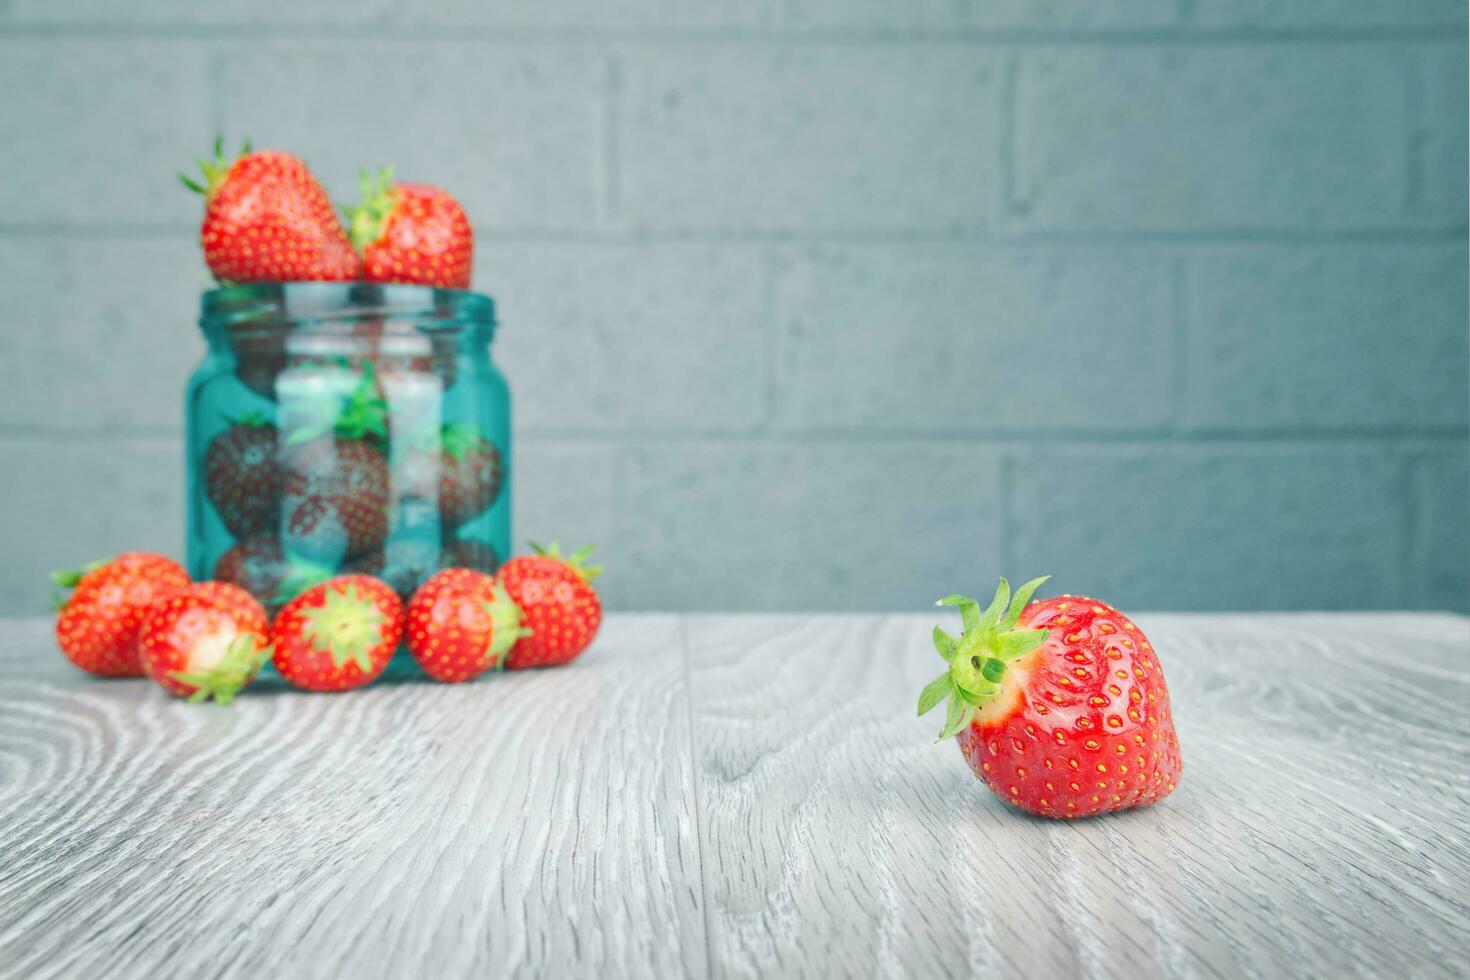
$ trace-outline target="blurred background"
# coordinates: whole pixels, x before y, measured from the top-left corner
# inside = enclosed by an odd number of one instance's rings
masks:
[[[517,398],[516,536],[600,544],[607,601],[616,609],[897,609],[1050,571],[1059,590],[1100,594],[1130,609],[1470,608],[1466,4],[1459,0],[540,0],[411,3],[376,0],[0,0],[0,614],[43,611],[47,571],[129,547],[183,552],[182,387],[203,349],[194,322],[206,272],[194,237],[202,207],[176,180],[217,134],[302,154],[338,199],[355,199],[357,167],[396,162],[400,178],[442,184],[463,200],[478,233],[476,285],[501,303],[496,353]]]

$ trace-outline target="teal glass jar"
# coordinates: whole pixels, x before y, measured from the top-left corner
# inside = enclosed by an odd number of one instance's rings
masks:
[[[273,609],[310,584],[342,571],[380,575],[405,597],[426,577],[444,566],[470,567],[493,573],[511,543],[510,395],[506,382],[489,357],[496,322],[491,298],[467,291],[365,283],[270,283],[225,287],[204,294],[200,321],[209,348],[187,389],[188,563],[192,577],[235,582]]]

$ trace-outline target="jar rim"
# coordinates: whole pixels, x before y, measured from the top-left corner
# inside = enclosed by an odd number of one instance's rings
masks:
[[[492,328],[496,325],[494,300],[488,295],[467,290],[416,285],[375,283],[362,281],[334,282],[302,282],[239,283],[207,291],[201,295],[200,324],[206,330],[221,328],[229,330],[266,322],[276,325],[316,323],[372,317],[394,320],[412,320],[418,329],[452,331],[466,327]]]

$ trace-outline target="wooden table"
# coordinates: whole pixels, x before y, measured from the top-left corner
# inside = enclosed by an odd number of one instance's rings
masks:
[[[575,666],[444,687],[422,681],[408,665],[361,693],[307,696],[265,679],[232,707],[184,705],[144,681],[93,681],[61,660],[44,621],[9,621],[0,628],[0,977],[554,976],[1392,977],[1466,976],[1470,953],[1470,619],[1445,615],[1139,615],[1165,663],[1186,766],[1180,790],[1155,808],[1069,824],[1027,818],[990,797],[951,744],[932,744],[939,718],[913,716],[917,691],[936,669],[928,634],[939,613],[909,616],[611,616],[594,648]]]

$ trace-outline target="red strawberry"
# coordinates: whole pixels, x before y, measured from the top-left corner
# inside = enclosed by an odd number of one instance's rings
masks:
[[[494,547],[484,541],[468,538],[460,538],[445,542],[441,560],[442,567],[461,567],[483,572],[487,574],[494,574],[500,566],[500,559]]]
[[[220,142],[216,140],[214,161],[199,161],[206,182],[202,185],[182,176],[185,186],[206,196],[206,208],[200,234],[207,264],[218,278],[227,282],[293,281],[308,280],[346,281],[359,278],[361,264],[323,187],[298,158],[280,151],[250,151],[249,143],[234,162],[223,159]]]
[[[277,428],[262,415],[252,414],[241,417],[211,441],[206,449],[204,465],[206,494],[230,534],[238,539],[273,532],[278,524],[283,473],[277,457]]]
[[[224,553],[216,563],[214,573],[216,580],[240,586],[268,608],[284,603],[306,588],[330,578],[333,570],[330,566],[312,563],[284,552],[279,537],[268,536],[238,542]]]
[[[1046,817],[1074,818],[1151,804],[1170,794],[1181,776],[1181,760],[1161,664],[1147,639],[1127,617],[1099,600],[1067,596],[1026,604],[1044,578],[1026,583],[1012,598],[1005,578],[986,611],[968,597],[950,596],[940,603],[959,606],[965,631],[957,640],[936,627],[933,641],[950,667],[924,689],[918,704],[921,715],[948,698],[948,717],[940,739],[955,735],[971,768],[998,797],[1025,811]]]
[[[392,589],[381,580],[365,575],[339,576],[307,589],[280,609],[273,624],[274,662],[276,669],[293,685],[312,691],[341,691],[363,686],[382,674],[399,643],[403,630],[402,603]]]
[[[189,576],[177,562],[160,555],[143,552],[126,552],[109,561],[95,563],[78,572],[55,572],[52,579],[58,586],[75,589],[62,605],[56,626],[56,638],[63,653],[79,667],[94,674],[112,677],[143,676],[136,642],[143,619],[154,603],[189,584]]]
[[[139,642],[141,663],[148,676],[171,693],[195,702],[211,698],[226,704],[253,679],[270,654],[265,613],[259,604],[239,587],[218,581],[192,584],[156,604],[142,627]]]
[[[593,549],[590,545],[563,559],[554,541],[547,550],[533,544],[536,555],[514,557],[503,565],[497,577],[514,602],[521,608],[523,621],[531,634],[518,640],[508,655],[505,665],[509,670],[568,663],[590,645],[599,627],[602,614],[600,598],[589,583],[603,569],[585,564]]]
[[[452,423],[444,426],[441,435],[442,457],[439,482],[440,519],[446,534],[451,532],[490,508],[499,493],[503,479],[503,464],[500,452],[473,423]]]
[[[291,455],[284,485],[283,505],[286,521],[286,544],[307,561],[330,564],[381,547],[388,534],[389,470],[386,455],[367,442],[342,439],[314,442]]]
[[[448,193],[429,185],[395,182],[391,166],[374,177],[365,172],[361,175],[362,204],[348,210],[351,242],[363,253],[364,279],[377,282],[408,283],[463,289],[470,286],[474,234],[461,205]]]
[[[504,588],[490,576],[469,569],[449,568],[434,574],[415,592],[407,608],[406,640],[410,653],[428,675],[441,682],[465,682],[491,669],[501,669],[513,644],[526,633],[521,626],[521,613]]]
[[[402,540],[389,548],[392,558],[382,550],[371,551],[348,561],[341,567],[343,572],[367,574],[382,578],[406,601],[429,576],[442,569],[461,568],[493,575],[499,566],[499,560],[493,546],[473,539],[457,539],[443,544],[442,549],[434,549],[431,544],[421,547],[412,540]]]

